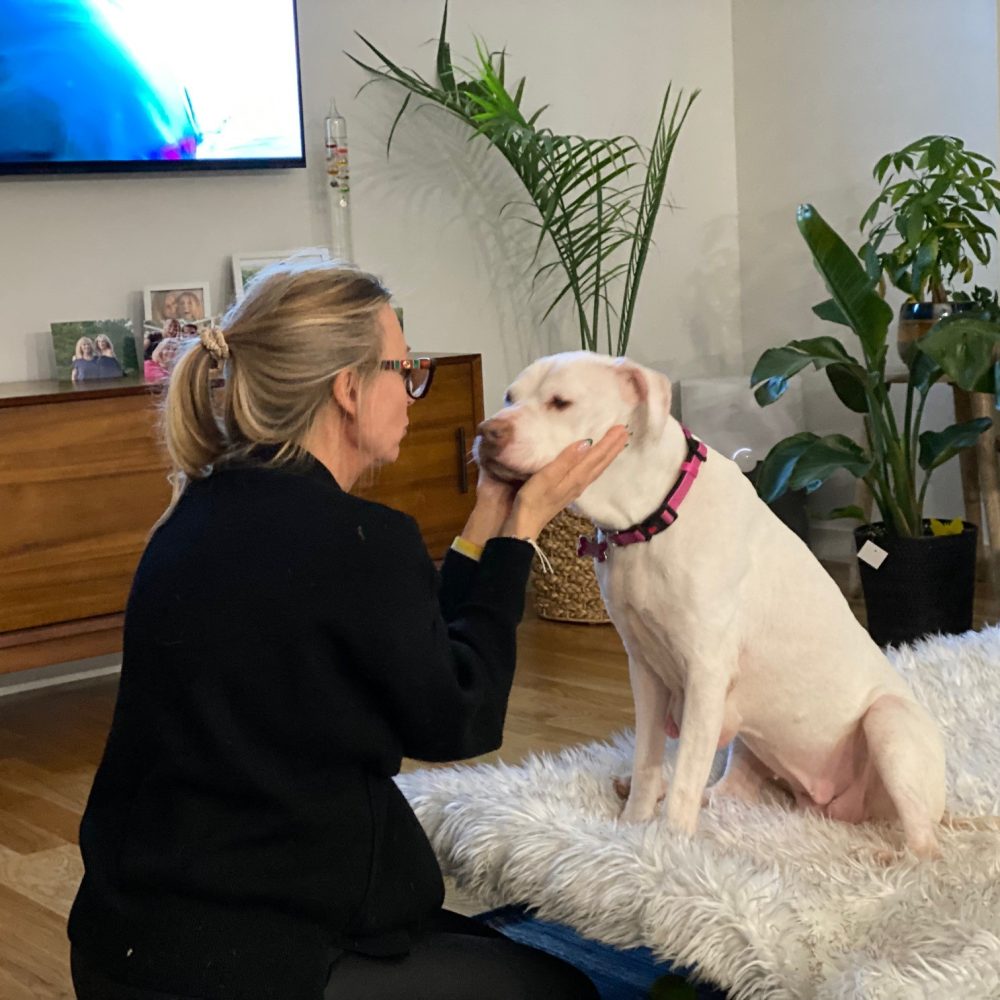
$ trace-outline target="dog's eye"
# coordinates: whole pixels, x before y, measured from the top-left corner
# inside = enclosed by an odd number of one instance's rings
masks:
[[[571,402],[557,395],[549,400],[547,405],[551,408],[560,411],[567,409],[571,404]]]
[[[505,405],[512,405],[513,401],[512,395],[509,390],[504,393],[503,401]]]

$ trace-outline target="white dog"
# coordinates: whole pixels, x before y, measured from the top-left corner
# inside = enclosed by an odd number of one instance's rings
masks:
[[[775,517],[734,462],[691,439],[670,413],[671,384],[662,374],[627,361],[582,351],[542,358],[523,371],[509,388],[503,408],[481,426],[477,458],[488,471],[504,479],[524,479],[576,439],[601,437],[614,424],[628,424],[631,443],[574,506],[601,529],[584,550],[594,556],[603,599],[627,649],[636,716],[636,740],[631,785],[622,818],[634,822],[649,820],[664,793],[662,769],[666,733],[680,737],[675,772],[667,794],[667,823],[675,832],[694,833],[716,749],[732,743],[726,773],[712,792],[756,800],[766,783],[777,779],[801,806],[843,821],[899,820],[907,847],[923,858],[938,854],[935,828],[945,810],[944,744],[935,725],[855,617],[838,588],[804,543]]]

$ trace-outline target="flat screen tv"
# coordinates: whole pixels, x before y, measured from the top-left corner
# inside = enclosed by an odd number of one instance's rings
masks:
[[[0,0],[0,174],[260,168],[305,166],[295,0]]]

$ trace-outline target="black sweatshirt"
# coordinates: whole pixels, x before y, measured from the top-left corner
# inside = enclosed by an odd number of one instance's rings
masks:
[[[204,998],[319,1000],[331,963],[344,949],[376,954],[404,954],[421,922],[442,904],[440,868],[411,809],[393,781],[404,756],[431,761],[462,759],[499,747],[515,660],[515,641],[533,549],[518,539],[491,539],[479,564],[450,551],[439,578],[411,517],[346,494],[321,464],[309,458],[294,469],[251,464],[222,469],[189,486],[173,514],[153,535],[138,565],[126,611],[122,673],[112,727],[79,832],[86,872],[69,919],[70,940],[109,975],[130,984]]]

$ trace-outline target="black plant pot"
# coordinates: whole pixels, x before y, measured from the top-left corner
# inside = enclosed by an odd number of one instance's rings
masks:
[[[866,605],[869,633],[880,646],[908,643],[932,633],[956,634],[971,630],[972,623],[977,547],[977,527],[963,521],[963,531],[956,535],[907,538],[888,533],[881,522],[855,529],[855,543],[858,550],[869,540],[889,553],[878,570],[859,560],[860,576]]]

